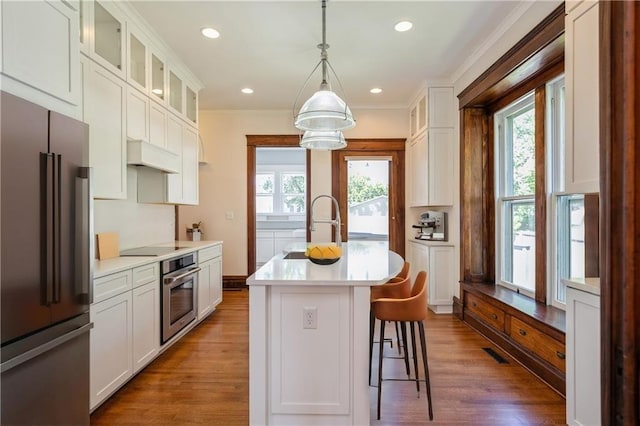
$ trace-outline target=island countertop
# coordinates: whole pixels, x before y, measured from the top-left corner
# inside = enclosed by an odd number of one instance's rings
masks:
[[[306,259],[284,259],[287,251],[275,256],[247,279],[247,284],[251,286],[274,285],[319,285],[372,286],[382,284],[400,272],[404,262],[401,256],[394,252],[389,250],[387,242],[355,241],[350,241],[342,244],[342,257],[335,263],[331,265],[317,265]],[[290,246],[289,251],[304,251],[306,247],[306,242]]]

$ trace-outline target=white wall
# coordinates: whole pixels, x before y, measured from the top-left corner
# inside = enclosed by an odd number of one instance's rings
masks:
[[[175,217],[173,205],[158,205],[137,203],[137,171],[135,166],[127,166],[127,200],[94,200],[94,229],[96,233],[109,232],[117,232],[119,236],[119,244],[120,250],[154,244],[174,241]]]
[[[290,110],[264,110],[244,111],[199,111],[200,132],[205,146],[205,154],[208,164],[200,166],[200,206],[180,206],[179,211],[179,234],[181,239],[186,239],[186,228],[195,222],[203,221],[204,240],[223,240],[223,275],[247,275],[247,180],[246,135],[298,134],[298,130],[292,126],[293,116]],[[356,110],[352,110],[358,122],[355,128],[345,132],[346,138],[407,138],[408,111],[404,109]],[[323,194],[331,194],[331,151],[313,151],[311,163],[311,198]],[[312,236],[312,241],[330,241],[332,232],[329,226],[319,226]],[[330,203],[319,202],[316,207],[318,215],[326,216],[330,215]]]

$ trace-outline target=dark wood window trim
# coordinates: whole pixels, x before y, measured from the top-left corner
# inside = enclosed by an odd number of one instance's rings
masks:
[[[256,163],[256,147],[299,147],[300,137],[297,135],[247,135],[247,239],[247,251],[248,255],[247,264],[247,275],[251,275],[255,272],[256,252],[255,240],[256,236],[255,211],[255,200],[256,190],[255,185]],[[307,195],[311,194],[311,159],[310,150],[306,151],[306,191]],[[310,203],[309,196],[307,196],[306,203],[306,220],[309,224],[309,211]],[[307,226],[307,232],[306,239],[310,242],[310,232]]]
[[[640,155],[640,63],[640,3],[631,1],[600,2],[600,213],[601,350],[602,378],[601,401],[602,425],[636,425],[640,423],[640,325],[640,238],[640,170],[637,162]]]
[[[536,125],[536,216],[546,213],[546,199],[544,181],[544,127],[545,83],[564,71],[564,5],[561,5],[475,81],[458,95],[461,112],[461,282],[495,283],[495,251],[494,156],[493,113],[529,92],[535,89]],[[545,269],[545,235],[546,223],[542,220],[536,220],[536,300],[542,303],[546,301],[546,273],[537,272]]]

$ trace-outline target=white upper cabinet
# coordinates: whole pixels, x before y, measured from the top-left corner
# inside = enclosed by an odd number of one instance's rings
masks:
[[[152,51],[150,55],[151,83],[151,97],[158,102],[162,104],[167,104],[167,99],[166,93],[167,89],[167,79],[166,60],[162,54]]]
[[[135,140],[149,141],[149,127],[150,101],[148,97],[134,88],[129,86],[127,89],[127,138]]]
[[[430,129],[435,128],[450,128],[454,127],[454,113],[455,115],[453,88],[451,87],[429,87],[428,92],[429,105],[428,112],[428,126]]]
[[[183,187],[181,204],[197,205],[199,201],[199,195],[198,191],[199,185],[198,154],[198,132],[191,127],[183,126],[182,151],[182,183]]]
[[[599,192],[599,43],[599,2],[585,1],[573,6],[565,19],[565,82],[566,86],[565,101],[566,107],[565,114],[565,191],[570,193],[579,192]]]
[[[115,74],[122,78],[126,78],[125,69],[125,52],[126,40],[125,17],[115,2],[109,1],[100,1],[96,0],[93,4],[93,35],[91,41],[92,48],[90,52],[91,58]]]
[[[183,115],[183,110],[184,84],[181,77],[171,68],[169,71],[169,105],[172,110],[179,115]]]
[[[109,199],[127,199],[127,186],[126,161],[127,157],[126,136],[126,114],[127,88],[126,83],[99,65],[85,59],[84,72],[84,121],[89,124],[89,163],[94,169],[94,197]]]
[[[132,24],[128,22],[127,29],[127,82],[134,87],[147,95],[149,87],[148,81],[150,78],[151,73],[149,68],[151,56],[148,51],[148,43],[145,36]]]
[[[198,124],[198,118],[197,114],[198,108],[198,96],[196,91],[187,85],[185,85],[185,115],[188,120],[194,124]]]
[[[77,118],[81,116],[81,84],[79,54],[80,50],[79,23],[79,15],[76,2],[34,0],[32,1],[1,1],[0,6],[1,24],[0,28],[1,38],[1,85],[3,90],[55,111]]]
[[[452,87],[429,87],[416,101],[410,111],[410,121],[412,136],[406,153],[409,170],[409,205],[413,207],[434,206],[453,206],[454,160],[454,150],[455,146],[454,135],[454,99]]]

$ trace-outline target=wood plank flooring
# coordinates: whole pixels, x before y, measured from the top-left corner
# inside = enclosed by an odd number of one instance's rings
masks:
[[[434,421],[428,422],[425,390],[423,385],[418,399],[414,384],[409,382],[382,382],[382,419],[375,421],[376,387],[370,387],[372,425],[517,425],[565,424],[565,400],[480,335],[450,315],[431,315],[426,324],[429,366],[431,375]],[[213,314],[153,362],[92,414],[91,423],[96,425],[181,424],[232,425],[248,425],[248,291],[224,291],[224,301]],[[405,378],[403,360],[384,359],[383,377]],[[509,364],[499,364],[481,348],[492,348],[507,360]],[[397,355],[396,349],[385,345],[385,356]]]

